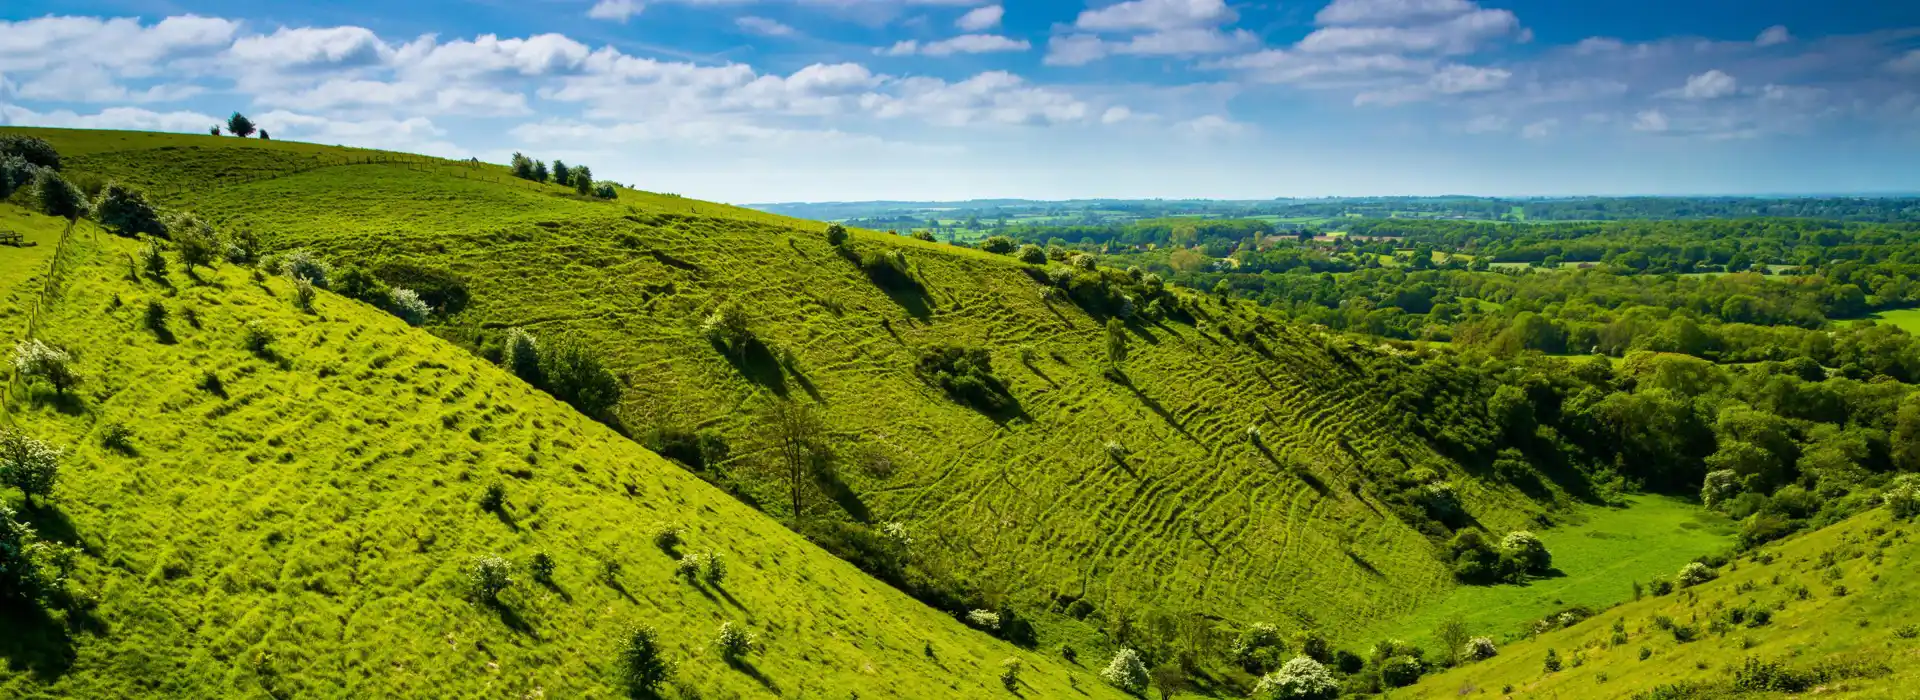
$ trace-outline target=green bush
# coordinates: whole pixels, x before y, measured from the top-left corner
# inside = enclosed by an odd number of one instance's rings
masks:
[[[504,346],[503,364],[522,380],[535,386],[540,386],[542,365],[540,348],[535,337],[518,327],[508,330]]]
[[[270,359],[272,352],[272,345],[276,339],[274,333],[256,321],[248,321],[243,330],[242,345],[250,352],[265,359]]]
[[[194,215],[185,213],[167,217],[166,225],[176,250],[176,254],[182,265],[190,271],[195,266],[211,267],[219,260],[223,248],[219,236],[212,227]]]
[[[983,349],[943,345],[924,349],[919,354],[915,367],[916,372],[925,380],[940,388],[952,399],[987,413],[998,413],[1012,408],[1015,403],[1004,382],[994,374],[989,353]]]
[[[315,257],[303,249],[296,249],[285,254],[280,260],[280,270],[283,275],[296,280],[305,279],[315,286],[322,288],[329,288],[331,273],[331,266]]]
[[[33,181],[34,201],[41,212],[53,216],[71,219],[75,219],[87,214],[89,205],[85,194],[52,169],[42,168],[35,171]]]
[[[1045,251],[1038,246],[1032,244],[1028,244],[1021,247],[1016,256],[1021,262],[1034,265],[1041,265],[1046,263],[1048,259]]]
[[[412,290],[432,309],[444,315],[455,314],[465,309],[472,300],[468,282],[465,277],[446,269],[409,263],[386,263],[375,269],[374,274],[387,284]]]
[[[482,510],[497,513],[504,513],[506,504],[506,491],[504,485],[496,481],[488,484],[482,491],[477,501]]]
[[[595,187],[594,196],[603,199],[614,199],[618,196],[617,191],[613,184],[609,183],[601,183]]]
[[[32,136],[8,134],[0,136],[0,157],[14,157],[37,167],[58,170],[62,168],[61,157],[55,148],[46,140]]]
[[[757,647],[755,635],[730,621],[722,623],[714,641],[714,645],[719,651],[724,659],[730,662],[735,661],[753,652]]]
[[[656,693],[659,687],[673,672],[673,665],[665,659],[655,631],[651,627],[637,626],[625,633],[618,655],[617,667],[620,679],[630,695],[637,697],[646,697]]]
[[[988,237],[981,242],[980,248],[987,252],[997,254],[1007,254],[1013,252],[1016,245],[1012,239],[1006,236],[998,235]]]
[[[838,247],[844,244],[847,240],[849,236],[847,229],[841,224],[835,223],[829,225],[826,230],[826,239],[830,246]]]
[[[51,495],[53,488],[59,477],[61,452],[41,441],[14,430],[0,430],[0,482],[18,489],[26,496],[27,503],[31,505],[37,497],[43,499]]]
[[[168,231],[157,210],[140,192],[113,181],[105,187],[97,198],[93,207],[94,215],[101,225],[120,235],[131,236],[142,234],[165,237]]]
[[[513,585],[511,562],[498,556],[489,555],[477,557],[468,565],[467,578],[470,591],[483,602],[498,603],[498,596]]]
[[[572,406],[586,416],[609,423],[622,395],[623,388],[617,376],[605,366],[593,351],[577,341],[564,338],[557,342],[550,343],[540,354],[540,375],[542,380],[538,385],[556,398]]]
[[[33,180],[38,167],[17,156],[5,155],[0,155],[0,201],[9,198],[16,192],[27,187]]]

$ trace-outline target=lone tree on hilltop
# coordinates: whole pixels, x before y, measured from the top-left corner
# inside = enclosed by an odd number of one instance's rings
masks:
[[[251,136],[256,130],[256,125],[244,115],[236,111],[229,117],[226,127],[228,132],[235,136],[243,138]]]

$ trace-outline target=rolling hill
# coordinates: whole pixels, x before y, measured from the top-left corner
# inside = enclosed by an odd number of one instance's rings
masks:
[[[8,329],[18,337],[39,298],[53,252],[59,248],[58,284],[38,320],[37,338],[72,349],[83,382],[63,396],[40,384],[11,384],[11,426],[65,451],[64,473],[49,503],[19,511],[45,539],[77,546],[71,609],[8,609],[0,646],[0,695],[20,697],[611,697],[622,634],[637,624],[656,629],[680,696],[978,697],[999,692],[1002,659],[1023,660],[1022,691],[1054,698],[1108,693],[1094,675],[975,632],[830,556],[779,524],[471,354],[365,304],[321,292],[308,313],[284,277],[251,277],[246,267],[130,269],[141,247],[82,220],[60,245],[62,221],[0,204],[0,229],[23,231],[36,246],[4,251]],[[684,527],[683,553],[717,553],[729,574],[719,583],[684,581],[652,534],[664,526]],[[517,566],[516,581],[493,605],[475,601],[464,581],[477,557],[500,556]],[[709,644],[724,621],[758,634],[762,650],[735,664],[726,663]],[[553,562],[550,582],[537,582],[528,565],[540,554]],[[479,503],[491,485],[503,487],[503,504],[491,513]],[[272,340],[252,351],[247,340],[257,330]]]

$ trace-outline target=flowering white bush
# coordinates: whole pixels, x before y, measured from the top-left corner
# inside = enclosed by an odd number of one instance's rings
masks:
[[[328,286],[331,270],[328,264],[314,257],[303,249],[296,249],[282,256],[279,263],[281,273],[289,278],[308,280],[311,284],[323,288]]]
[[[1150,680],[1149,672],[1139,654],[1132,649],[1123,648],[1112,658],[1110,662],[1100,673],[1100,677],[1109,684],[1127,691],[1136,693],[1141,692],[1146,688]]]
[[[1738,494],[1741,489],[1741,483],[1736,472],[1732,470],[1716,470],[1706,474],[1700,496],[1704,506],[1712,508]]]
[[[469,584],[475,594],[489,602],[496,601],[499,594],[512,585],[512,564],[502,557],[489,555],[478,557],[471,563],[467,574]]]
[[[1004,686],[1010,690],[1017,689],[1023,664],[1018,658],[1008,657],[1000,663],[1001,669],[1000,679]]]
[[[1338,695],[1339,686],[1331,672],[1318,662],[1303,655],[1289,661],[1278,670],[1260,678],[1254,689],[1253,697],[1265,700],[1331,700]]]
[[[1710,581],[1717,577],[1717,573],[1711,568],[1699,562],[1690,562],[1681,569],[1675,580],[1677,586],[1683,588],[1694,586]]]
[[[998,629],[1001,621],[1000,615],[992,611],[980,609],[969,610],[966,616],[967,621],[970,625],[983,630],[994,631]]]
[[[913,541],[904,524],[893,520],[882,525],[881,530],[882,535],[904,547],[911,545]]]
[[[675,572],[677,576],[684,578],[690,582],[696,580],[705,565],[706,554],[702,553],[687,553],[679,558],[676,563]]]
[[[1511,532],[1503,538],[1501,548],[1504,553],[1511,555],[1521,562],[1528,572],[1539,573],[1551,567],[1551,555],[1541,540],[1531,532],[1522,530]]]
[[[1894,516],[1904,518],[1920,514],[1920,475],[1906,474],[1895,478],[1890,486],[1883,494],[1883,500]]]
[[[296,305],[300,310],[311,312],[316,293],[314,284],[309,278],[303,277],[293,277],[296,296]]]
[[[1483,636],[1470,639],[1463,648],[1463,657],[1469,660],[1475,661],[1488,659],[1498,655],[1498,650],[1493,640],[1488,637]]]
[[[417,293],[410,289],[395,287],[390,290],[390,304],[396,316],[402,319],[412,326],[424,325],[432,310]]]
[[[19,343],[16,347],[13,359],[16,370],[23,377],[43,379],[54,386],[56,392],[64,393],[66,389],[78,383],[78,374],[72,369],[72,356],[65,351],[32,338]]]
[[[1104,448],[1108,455],[1115,460],[1124,460],[1128,455],[1128,451],[1126,447],[1119,442],[1110,440],[1105,443]]]
[[[8,430],[0,432],[0,482],[20,489],[30,501],[37,496],[44,497],[50,494],[58,476],[61,451],[25,434]]]
[[[730,660],[738,658],[754,651],[757,640],[754,634],[729,621],[723,623],[720,627],[716,637],[714,643],[724,657]]]

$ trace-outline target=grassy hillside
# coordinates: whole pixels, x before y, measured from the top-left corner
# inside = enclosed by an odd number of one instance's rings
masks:
[[[63,398],[41,383],[19,389],[7,404],[14,427],[66,451],[63,476],[49,503],[21,511],[44,537],[81,548],[71,586],[92,609],[5,609],[0,636],[0,697],[611,697],[621,632],[636,623],[656,627],[683,697],[989,697],[1007,693],[998,680],[1003,658],[1024,660],[1020,692],[1037,697],[1100,696],[1110,691],[1088,669],[1063,665],[975,632],[832,557],[763,515],[465,351],[369,306],[321,292],[311,313],[297,310],[290,282],[230,266],[129,275],[138,245],[81,221],[68,242],[59,292],[43,317],[38,336],[74,350],[84,382]],[[37,247],[0,250],[11,334],[19,335],[20,304],[30,304],[58,229],[50,219],[0,204],[0,228],[25,231]],[[651,534],[665,524],[686,528],[682,552],[718,552],[729,573],[720,584],[684,582]],[[476,556],[499,555],[517,565],[516,582],[493,606],[470,596],[464,578]],[[764,649],[737,666],[723,661],[710,643],[724,621],[758,634]],[[551,583],[536,582],[526,566],[539,553],[554,560]],[[252,353],[243,340],[251,326],[272,334],[267,350]],[[495,483],[505,490],[499,512],[483,511],[478,499]],[[164,332],[147,321],[152,303],[165,310]]]
[[[1537,698],[1652,698],[1783,697],[1806,691],[1847,698],[1911,698],[1917,676],[1912,659],[1920,650],[1920,634],[1913,623],[1920,601],[1910,584],[1920,572],[1914,523],[1890,518],[1882,508],[1832,526],[1761,548],[1719,567],[1717,580],[1607,609],[1580,623],[1501,644],[1496,657],[1427,677],[1417,685],[1395,692],[1393,697],[1424,698],[1530,697]],[[1549,648],[1562,660],[1560,672],[1545,671]]]
[[[1285,328],[1267,329],[1264,354],[1199,323],[1130,323],[1129,384],[1108,380],[1102,322],[1068,302],[1048,301],[1024,266],[1000,256],[856,230],[851,248],[904,250],[926,293],[888,292],[826,244],[822,224],[623,190],[613,203],[576,198],[560,187],[458,175],[463,167],[422,158],[348,165],[352,152],[307,153],[304,146],[183,135],[105,146],[99,132],[41,131],[72,156],[69,171],[131,181],[226,228],[249,228],[278,249],[306,248],[340,264],[408,263],[450,270],[468,279],[474,302],[446,326],[489,333],[517,325],[539,336],[582,338],[611,361],[629,385],[620,416],[635,434],[657,427],[716,430],[731,444],[731,457],[707,474],[789,522],[795,521],[756,416],[779,395],[816,405],[837,441],[839,493],[808,498],[807,521],[901,522],[914,534],[927,568],[961,581],[992,604],[1046,605],[1082,597],[1108,619],[1152,609],[1195,612],[1241,622],[1265,620],[1340,636],[1436,599],[1452,585],[1429,540],[1395,516],[1383,501],[1381,479],[1423,466],[1452,479],[1477,521],[1495,530],[1525,525],[1539,508],[1515,490],[1469,478],[1419,439],[1391,429],[1399,421],[1365,390],[1371,379],[1327,339]],[[912,372],[917,351],[941,343],[988,349],[1019,409],[996,419],[948,399]],[[702,317],[724,299],[745,303],[757,334],[789,363],[731,361],[698,333]],[[1239,313],[1214,303],[1215,323]],[[1108,442],[1125,447],[1125,460],[1111,458]]]

